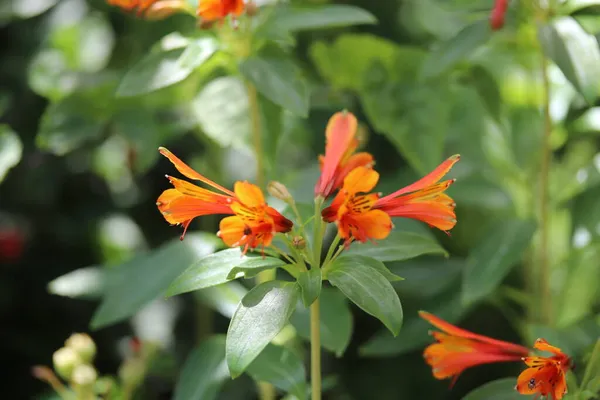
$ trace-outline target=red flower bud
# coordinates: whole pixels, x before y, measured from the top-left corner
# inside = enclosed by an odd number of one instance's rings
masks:
[[[504,25],[505,21],[505,17],[508,6],[508,0],[496,0],[490,16],[490,24],[491,28],[495,31],[501,29]]]

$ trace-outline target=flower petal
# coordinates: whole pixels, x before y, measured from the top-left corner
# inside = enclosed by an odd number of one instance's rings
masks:
[[[217,203],[222,204],[228,204],[232,202],[231,197],[222,194],[216,193],[206,189],[202,188],[183,180],[166,175],[167,177],[176,190],[185,195],[191,196],[204,201]]]
[[[268,216],[273,220],[273,231],[282,233],[286,233],[291,230],[293,226],[293,222],[289,220],[273,208],[268,206],[265,211]]]
[[[203,215],[222,214],[233,214],[232,208],[228,205],[209,202],[193,197],[181,194],[177,196],[167,190],[159,198],[157,202],[161,203],[159,209],[167,221],[171,223],[181,223]]]
[[[389,234],[392,228],[392,223],[390,217],[384,212],[380,210],[373,210],[357,214],[347,214],[343,216],[339,224],[343,226],[342,232],[346,233],[345,237],[341,232],[340,236],[347,240],[350,236],[361,242],[365,242],[370,239],[377,239],[375,240],[385,239]]]
[[[347,194],[353,195],[357,193],[365,193],[371,191],[376,185],[379,179],[379,174],[373,169],[366,167],[358,167],[351,171],[344,180],[343,189]]]
[[[261,189],[257,186],[246,181],[237,181],[234,185],[234,189],[235,195],[239,201],[244,205],[251,208],[264,207],[265,205],[265,201],[264,196]]]
[[[230,247],[234,247],[242,245],[252,233],[250,228],[239,216],[232,216],[221,219],[219,229],[217,236],[221,238],[226,245]]]
[[[554,354],[560,356],[564,356],[564,353],[562,352],[560,348],[551,345],[545,340],[546,339],[538,338],[535,342],[533,347],[538,350],[542,351],[546,351]]]
[[[447,174],[454,164],[460,160],[460,155],[457,154],[450,157],[437,167],[430,173],[416,182],[397,191],[385,197],[396,197],[403,194],[423,189],[426,187],[436,183],[444,176]]]
[[[399,217],[415,219],[425,222],[429,225],[444,231],[447,231],[453,228],[456,224],[456,217],[452,207],[446,204],[439,204],[435,202],[418,203],[410,204],[401,204],[397,205],[389,202],[387,206],[380,208],[384,211],[391,217]],[[379,205],[375,207],[380,209]]]

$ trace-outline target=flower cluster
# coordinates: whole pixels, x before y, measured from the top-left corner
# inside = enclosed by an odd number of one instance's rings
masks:
[[[422,179],[387,196],[370,192],[378,182],[379,174],[373,169],[374,159],[370,153],[356,153],[359,142],[356,137],[358,124],[355,116],[348,111],[335,113],[327,125],[325,155],[320,157],[321,173],[315,187],[315,198],[322,202],[329,197],[334,196],[330,205],[321,211],[323,221],[337,225],[339,235],[347,246],[354,240],[361,242],[387,238],[393,226],[391,218],[396,217],[413,218],[445,231],[452,229],[456,222],[454,210],[455,204],[444,192],[454,180],[439,181],[459,159],[458,155],[452,156]],[[173,177],[167,176],[174,188],[165,190],[157,200],[157,207],[168,223],[184,226],[183,238],[190,223],[196,217],[212,214],[232,215],[221,220],[218,236],[230,247],[244,246],[244,253],[249,249],[268,247],[277,233],[286,233],[292,231],[293,223],[267,204],[260,188],[248,182],[235,182],[233,191],[224,188],[195,171],[165,148],[160,148],[160,153],[169,159],[180,173],[186,177],[206,184],[215,190],[205,189]]]
[[[116,6],[128,11],[135,11],[138,16],[144,17],[150,19],[157,19],[166,17],[176,12],[189,10],[187,0],[107,0],[108,4]],[[240,16],[245,10],[245,5],[243,0],[200,0],[196,12],[203,22],[209,22],[222,20],[229,15],[236,17]]]
[[[532,356],[529,349],[522,346],[476,334],[457,327],[429,313],[421,311],[420,316],[441,331],[431,332],[436,341],[425,349],[424,354],[425,361],[432,367],[434,377],[438,379],[453,378],[452,384],[466,368],[491,363],[513,361],[524,361],[528,368],[519,375],[515,389],[522,394],[537,394],[555,400],[561,400],[567,391],[566,373],[572,366],[571,359],[558,348],[551,345],[543,339],[537,339],[533,347],[537,350],[552,353],[551,357]]]

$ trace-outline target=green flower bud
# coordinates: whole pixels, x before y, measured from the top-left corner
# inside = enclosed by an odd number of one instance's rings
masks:
[[[81,333],[75,333],[65,342],[65,346],[74,350],[81,358],[85,363],[91,363],[96,355],[96,346],[94,342],[89,335]]]
[[[276,198],[287,202],[292,199],[292,197],[285,185],[279,182],[275,181],[271,181],[267,186],[267,190],[272,196]]]
[[[139,386],[142,382],[145,374],[145,364],[143,360],[139,358],[132,358],[127,360],[123,363],[119,369],[118,374],[121,381],[124,386],[135,387]]]
[[[83,361],[77,352],[71,348],[67,347],[63,347],[56,351],[53,355],[53,365],[55,370],[62,378],[66,380],[70,380],[73,372],[75,368],[83,363]]]
[[[305,248],[306,246],[306,240],[301,236],[294,236],[292,240],[292,245],[297,249],[301,250]]]
[[[97,378],[97,373],[95,369],[91,365],[85,364],[81,364],[76,367],[73,371],[71,377],[71,385],[81,388],[88,388],[93,386]]]

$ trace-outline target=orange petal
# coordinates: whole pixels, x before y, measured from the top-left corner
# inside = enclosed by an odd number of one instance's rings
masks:
[[[197,186],[186,181],[176,178],[167,175],[167,177],[171,183],[172,183],[176,190],[185,195],[191,196],[204,201],[217,203],[222,204],[228,204],[232,202],[231,197],[217,193],[211,191]]]
[[[439,229],[445,231],[451,230],[456,224],[456,217],[452,207],[446,204],[439,204],[435,202],[426,202],[428,203],[401,204],[396,206],[394,203],[390,203],[385,207],[381,208],[384,211],[391,217],[399,217],[415,219],[426,223],[431,226]],[[379,206],[377,204],[376,208],[380,208]]]
[[[380,175],[373,169],[366,167],[358,167],[351,171],[344,180],[343,189],[346,192],[351,195],[358,193],[365,193],[371,191],[377,183]]]
[[[416,182],[397,191],[386,197],[396,197],[403,194],[419,190],[436,183],[444,176],[447,174],[454,164],[460,160],[460,155],[457,154],[450,157],[437,167],[430,173]]]
[[[340,222],[341,225],[347,225],[344,230],[350,233],[350,235],[359,241],[364,242],[370,239],[385,239],[389,234],[392,228],[392,223],[390,217],[384,212],[380,210],[372,210],[366,212],[344,216]]]
[[[165,214],[165,211],[170,207],[170,203],[177,198],[181,197],[182,195],[178,190],[174,189],[169,189],[164,191],[159,197],[156,202],[157,207],[167,221],[172,224],[176,224],[181,222],[174,219],[168,214]]]
[[[286,233],[290,231],[293,226],[293,222],[289,220],[272,207],[267,207],[265,211],[268,216],[273,220],[273,231],[282,233]]]
[[[234,183],[234,189],[235,195],[239,201],[244,205],[251,208],[264,207],[265,203],[264,195],[259,187],[246,181],[243,182],[239,181]]]
[[[230,216],[221,220],[219,230],[216,235],[221,238],[226,245],[230,247],[234,247],[242,245],[246,243],[249,236],[252,233],[250,228],[239,216]]]
[[[167,149],[163,147],[159,147],[159,152],[170,160],[179,172],[185,176],[190,179],[198,180],[218,190],[231,196],[234,196],[234,193],[203,176],[194,170],[177,157]]]
[[[335,174],[341,162],[343,157],[351,146],[357,130],[358,124],[356,117],[350,112],[345,111],[334,114],[329,121],[326,130],[326,146],[325,155],[323,161],[322,172],[315,188],[315,194],[325,197],[329,196],[336,188],[333,186],[335,182]]]
[[[159,202],[170,200],[165,206],[159,206],[159,208],[168,222],[173,223],[181,223],[203,215],[222,214],[232,214],[233,212],[230,205],[218,204],[201,200],[191,196],[181,195],[173,198],[172,192],[169,192],[164,199],[159,196]],[[163,195],[167,192],[166,190]]]
[[[561,350],[560,348],[550,345],[545,339],[539,338],[535,341],[535,342],[533,347],[538,350],[542,351],[546,351],[555,354],[555,355],[564,356],[564,354]]]

